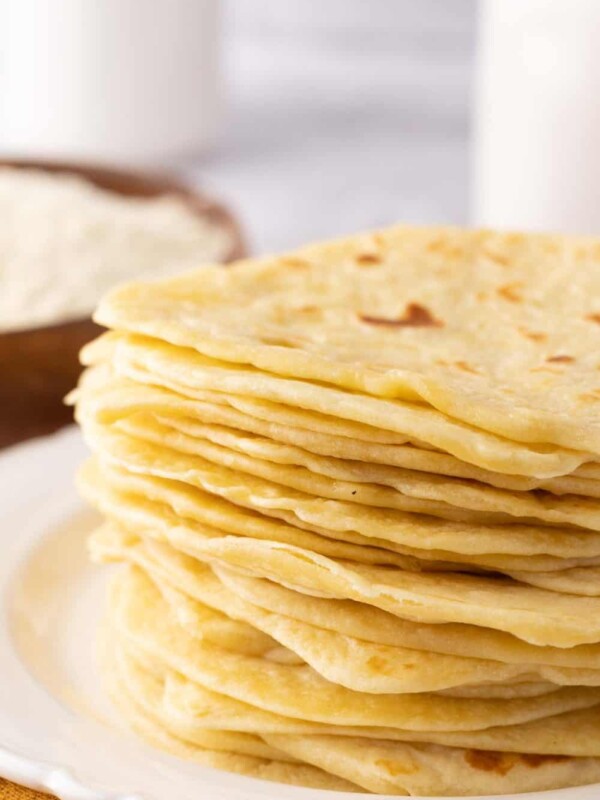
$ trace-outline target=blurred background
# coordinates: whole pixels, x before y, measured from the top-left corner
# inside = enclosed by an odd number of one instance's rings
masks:
[[[153,167],[176,166],[197,184],[227,200],[237,210],[255,251],[275,250],[400,220],[464,222],[467,217],[468,154],[477,6],[475,0],[130,0],[0,0],[7,18],[2,28],[4,67],[0,79],[0,155],[71,158]]]
[[[224,7],[224,63],[229,91],[222,136],[215,151],[199,164],[194,173],[236,203],[258,250],[287,248],[312,240],[392,223],[399,220],[466,222],[468,198],[468,157],[477,0],[307,0],[254,0],[250,3],[233,0]]]
[[[246,254],[257,255],[399,222],[476,224],[526,229],[600,234],[600,51],[597,44],[600,16],[599,0],[193,0],[0,0],[0,367],[8,377],[0,391],[0,415],[12,421],[7,432],[0,429],[0,446],[24,437],[22,418],[28,419],[26,435],[35,435],[70,419],[59,400],[77,378],[76,350],[96,332],[89,318],[100,295],[123,280],[161,276],[207,262],[227,262]]]

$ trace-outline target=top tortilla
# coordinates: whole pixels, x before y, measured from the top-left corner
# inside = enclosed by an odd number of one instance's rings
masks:
[[[271,373],[327,383],[376,396],[422,402],[477,427],[520,442],[551,443],[600,455],[600,240],[537,234],[498,233],[447,228],[395,228],[303,249],[286,256],[240,262],[229,268],[205,268],[168,280],[130,284],[114,291],[100,306],[95,320],[110,327],[145,334],[230,362],[250,364]]]

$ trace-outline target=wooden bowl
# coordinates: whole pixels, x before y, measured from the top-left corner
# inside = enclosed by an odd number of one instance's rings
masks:
[[[101,329],[88,317],[54,325],[0,333],[0,360],[2,388],[0,395],[0,448],[37,436],[50,433],[72,422],[72,410],[64,405],[63,398],[75,385],[81,370],[78,359],[78,353],[82,346],[100,333]],[[89,165],[38,161],[0,160],[0,166],[41,169],[48,172],[74,174],[101,188],[123,196],[148,198],[169,194],[182,198],[195,214],[228,229],[232,239],[232,247],[223,262],[227,263],[242,257],[246,254],[244,239],[238,223],[226,207],[199,193],[172,175],[132,172]]]

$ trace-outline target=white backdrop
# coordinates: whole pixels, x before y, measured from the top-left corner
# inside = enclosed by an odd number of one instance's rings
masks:
[[[205,187],[216,192],[235,208],[245,224],[254,253],[274,251],[318,239],[403,220],[416,221],[464,222],[467,214],[469,102],[473,55],[476,0],[251,0],[229,0],[224,29],[228,109],[219,143],[210,153],[186,162],[186,172]]]

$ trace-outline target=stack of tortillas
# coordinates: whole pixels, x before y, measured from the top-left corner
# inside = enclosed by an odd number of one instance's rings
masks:
[[[80,474],[83,493],[107,519],[90,543],[97,559],[125,561],[112,585],[104,651],[109,687],[136,729],[159,745],[208,765],[305,786],[400,795],[451,796],[521,792],[600,782],[600,241],[445,229],[394,229],[304,249],[288,256],[207,268],[174,279],[124,286],[104,300],[96,319],[111,330],[83,351],[88,370],[76,395],[77,415],[95,455]]]

